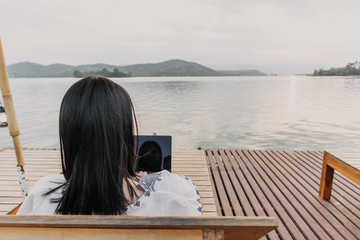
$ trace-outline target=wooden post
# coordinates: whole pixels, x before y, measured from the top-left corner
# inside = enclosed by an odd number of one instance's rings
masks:
[[[324,199],[329,200],[331,196],[332,184],[333,183],[334,169],[328,165],[328,161],[329,153],[328,154],[325,150],[323,158],[322,172],[320,181],[319,196]]]
[[[24,168],[24,161],[22,149],[19,136],[20,134],[19,128],[12,96],[11,92],[10,87],[5,59],[3,50],[2,46],[1,37],[0,40],[0,87],[7,117],[8,123],[9,133],[13,140],[14,147],[16,155],[19,177],[20,185],[23,192],[23,198],[27,197],[28,191],[28,180],[25,173]]]

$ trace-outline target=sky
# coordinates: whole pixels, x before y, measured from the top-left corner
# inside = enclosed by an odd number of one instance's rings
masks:
[[[255,68],[264,72],[282,74],[311,73],[314,68],[340,67],[360,59],[360,0],[179,0],[104,0],[100,1],[84,0],[0,0],[0,32],[7,64],[28,61],[43,64],[61,63],[74,65],[100,63],[119,65],[162,62],[171,59],[181,59],[202,64],[217,70],[222,69],[235,70],[247,68]]]

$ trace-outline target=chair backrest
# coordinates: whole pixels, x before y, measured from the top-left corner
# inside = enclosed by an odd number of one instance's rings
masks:
[[[54,216],[29,216],[8,215],[4,216],[0,216],[0,239],[106,239],[258,239],[277,227],[277,219],[270,217],[144,217],[122,216],[83,216],[79,215],[75,216],[64,215]]]

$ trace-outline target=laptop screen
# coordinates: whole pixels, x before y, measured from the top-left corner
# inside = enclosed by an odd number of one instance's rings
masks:
[[[136,165],[136,171],[146,171],[150,173],[153,172],[158,172],[163,170],[167,170],[171,172],[171,162],[172,144],[172,140],[171,136],[151,135],[140,135],[135,138],[135,144],[139,143],[136,147],[138,157]]]

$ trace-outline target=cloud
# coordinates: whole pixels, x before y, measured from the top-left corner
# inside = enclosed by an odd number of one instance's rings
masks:
[[[360,2],[355,0],[313,0],[297,1],[275,0],[271,1],[259,0],[191,0],[173,1],[159,0],[147,1],[143,0],[125,1],[108,0],[100,1],[69,0],[57,1],[36,0],[28,1],[24,0],[12,1],[0,0],[0,32],[6,52],[8,63],[26,60],[44,63],[62,62],[72,64],[103,62],[118,64],[126,64],[161,61],[166,59],[179,58],[199,62],[206,65],[263,64],[312,64],[325,63],[340,66],[357,59],[360,51],[359,40],[360,34],[356,29],[357,22],[360,22],[359,8]]]

